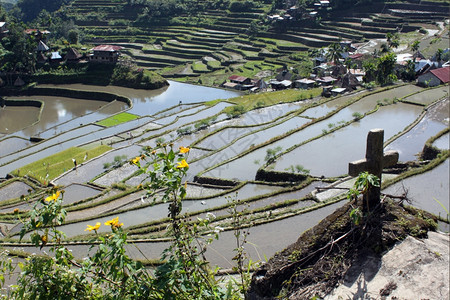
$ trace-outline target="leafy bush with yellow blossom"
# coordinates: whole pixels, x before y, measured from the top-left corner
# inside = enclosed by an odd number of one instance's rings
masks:
[[[218,232],[211,228],[209,217],[192,222],[182,215],[182,201],[186,195],[187,182],[182,182],[189,167],[187,160],[190,149],[185,147],[175,150],[172,145],[160,145],[155,149],[147,148],[144,154],[131,160],[130,163],[137,166],[146,175],[148,180],[147,190],[149,198],[162,193],[164,201],[169,202],[170,232],[173,242],[162,254],[163,264],[151,273],[140,263],[131,259],[126,253],[127,233],[118,216],[102,224],[98,222],[94,225],[87,224],[85,231],[95,233],[92,240],[89,255],[81,261],[77,261],[64,243],[65,234],[57,229],[64,221],[66,213],[62,206],[64,192],[55,188],[26,215],[21,217],[22,227],[20,238],[29,237],[35,246],[51,250],[51,255],[32,255],[18,265],[21,270],[16,285],[11,286],[1,297],[5,299],[190,299],[240,299],[243,290],[230,284],[223,288],[215,278],[216,272],[209,265],[204,256],[208,244],[218,237]],[[15,272],[11,259],[4,252],[0,254],[0,282],[4,282],[5,277]],[[100,226],[109,226],[111,231],[106,235],[97,235]]]

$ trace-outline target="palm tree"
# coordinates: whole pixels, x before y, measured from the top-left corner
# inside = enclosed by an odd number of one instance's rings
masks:
[[[326,56],[327,58],[335,63],[335,65],[339,65],[340,63],[340,59],[342,58],[341,51],[342,53],[342,48],[340,44],[336,43],[331,43],[328,48],[328,52]]]
[[[394,34],[390,32],[389,31],[386,35],[387,43],[390,48],[397,48],[399,45],[399,41],[398,34],[396,33]]]
[[[420,44],[420,42],[418,41],[414,41],[411,45],[411,50],[413,51],[414,55],[414,60],[413,62],[415,63],[417,56],[416,54],[419,48]]]
[[[385,54],[390,52],[390,47],[385,43],[383,43],[380,48],[380,51],[378,51],[382,54]]]
[[[442,59],[443,51],[444,50],[440,48],[436,51],[435,56],[435,58],[437,62],[440,62]]]
[[[417,52],[419,48],[420,42],[418,41],[414,41],[411,45],[411,49],[413,52]]]

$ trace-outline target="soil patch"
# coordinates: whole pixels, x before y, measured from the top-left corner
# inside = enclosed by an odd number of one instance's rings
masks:
[[[360,225],[355,225],[350,216],[350,212],[362,203],[348,203],[326,218],[316,226],[307,231],[293,244],[273,257],[264,265],[254,273],[248,295],[250,299],[311,299],[315,297],[323,297],[331,292],[343,278],[350,268],[368,256],[374,257],[380,260],[383,253],[393,247],[398,241],[410,236],[422,238],[427,236],[427,231],[436,229],[436,221],[432,214],[403,205],[392,200],[387,200],[382,203],[369,215],[364,218]]]

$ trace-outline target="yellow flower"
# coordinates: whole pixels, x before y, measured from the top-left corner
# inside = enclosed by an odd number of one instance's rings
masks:
[[[101,225],[101,223],[99,222],[97,222],[96,225],[92,226],[91,225],[87,225],[87,228],[83,231],[89,231],[89,232],[93,230],[96,231],[98,230]]]
[[[135,164],[136,164],[140,161],[141,157],[139,155],[137,158],[136,156],[133,160],[132,158],[132,163]]]
[[[189,166],[187,162],[183,159],[180,163],[179,161],[178,164],[176,168],[180,169],[183,168],[188,168]]]
[[[104,223],[105,225],[110,226],[113,228],[118,228],[124,225],[122,224],[124,223],[119,223],[119,219],[117,216],[116,218],[112,218],[114,219],[108,221]]]
[[[46,235],[42,235],[41,238],[41,240],[44,246],[48,241],[48,236]]]
[[[18,214],[19,212],[19,208],[15,208],[14,210],[14,214]]]
[[[190,151],[190,148],[189,147],[185,147],[181,146],[179,149],[181,154],[184,154]]]
[[[60,195],[60,191],[55,192],[57,193],[52,194],[52,195],[45,198],[46,203],[47,202],[56,201],[58,199]]]

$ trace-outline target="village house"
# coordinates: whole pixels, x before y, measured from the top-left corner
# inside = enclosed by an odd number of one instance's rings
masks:
[[[62,61],[62,57],[59,52],[60,51],[54,51],[56,52],[51,52],[50,61],[50,62],[55,63],[60,63]]]
[[[228,78],[230,81],[230,82],[238,84],[245,85],[251,84],[251,79],[249,78],[237,75],[232,75]]]
[[[40,40],[37,47],[36,46],[36,51],[39,52],[44,53],[42,52],[47,52],[49,49],[49,47],[41,40]]]
[[[444,84],[450,82],[450,67],[444,67],[442,68],[434,69],[418,77],[418,85],[429,87],[437,86],[441,84]]]
[[[236,83],[232,82],[224,82],[222,85],[222,87],[232,89],[237,89],[237,91],[240,87],[240,85]]]
[[[237,75],[233,75],[228,78],[231,82],[225,82],[221,85],[225,88],[235,89],[240,90],[248,90],[254,88],[255,86],[250,78],[245,77]]]
[[[36,59],[38,64],[45,64],[48,60],[48,59],[44,54],[43,52],[38,52]]]
[[[120,56],[120,51],[124,48],[120,46],[108,45],[100,45],[90,49],[94,52],[89,57],[91,62],[106,63],[116,63],[118,60]]]
[[[434,69],[440,68],[439,67],[439,63],[434,61],[423,59],[415,62],[415,68],[416,76],[419,76],[428,72]]]
[[[315,84],[315,81],[310,79],[304,78],[303,79],[297,80],[294,82],[294,86],[295,88],[304,89],[313,88]]]
[[[269,82],[270,86],[271,84],[272,89],[277,90],[287,89],[291,87],[292,85],[292,81],[288,80],[285,80],[279,81],[275,79],[271,79]]]
[[[48,36],[51,32],[47,30],[42,30],[42,31],[38,29],[26,29],[25,32],[27,35],[34,36],[37,42],[38,41],[47,41],[47,34]]]
[[[0,38],[4,37],[8,34],[9,30],[8,31],[7,23],[5,22],[0,22]]]
[[[324,86],[326,86],[333,85],[333,84],[337,79],[330,76],[326,76],[316,79],[316,81],[319,85]]]
[[[65,54],[64,60],[68,62],[79,62],[82,56],[77,50],[73,48],[69,48],[66,55]]]
[[[346,92],[346,88],[333,88],[335,89],[331,89],[331,93],[333,97],[336,96],[340,95]]]
[[[283,70],[282,69],[278,75],[277,75],[275,79],[278,81],[289,80],[289,82],[292,78],[293,74],[289,72],[287,71],[289,70],[284,69]]]
[[[364,70],[360,69],[349,69],[348,72],[349,73],[355,76],[359,83],[362,83],[363,81],[363,77],[365,76],[366,72]]]

